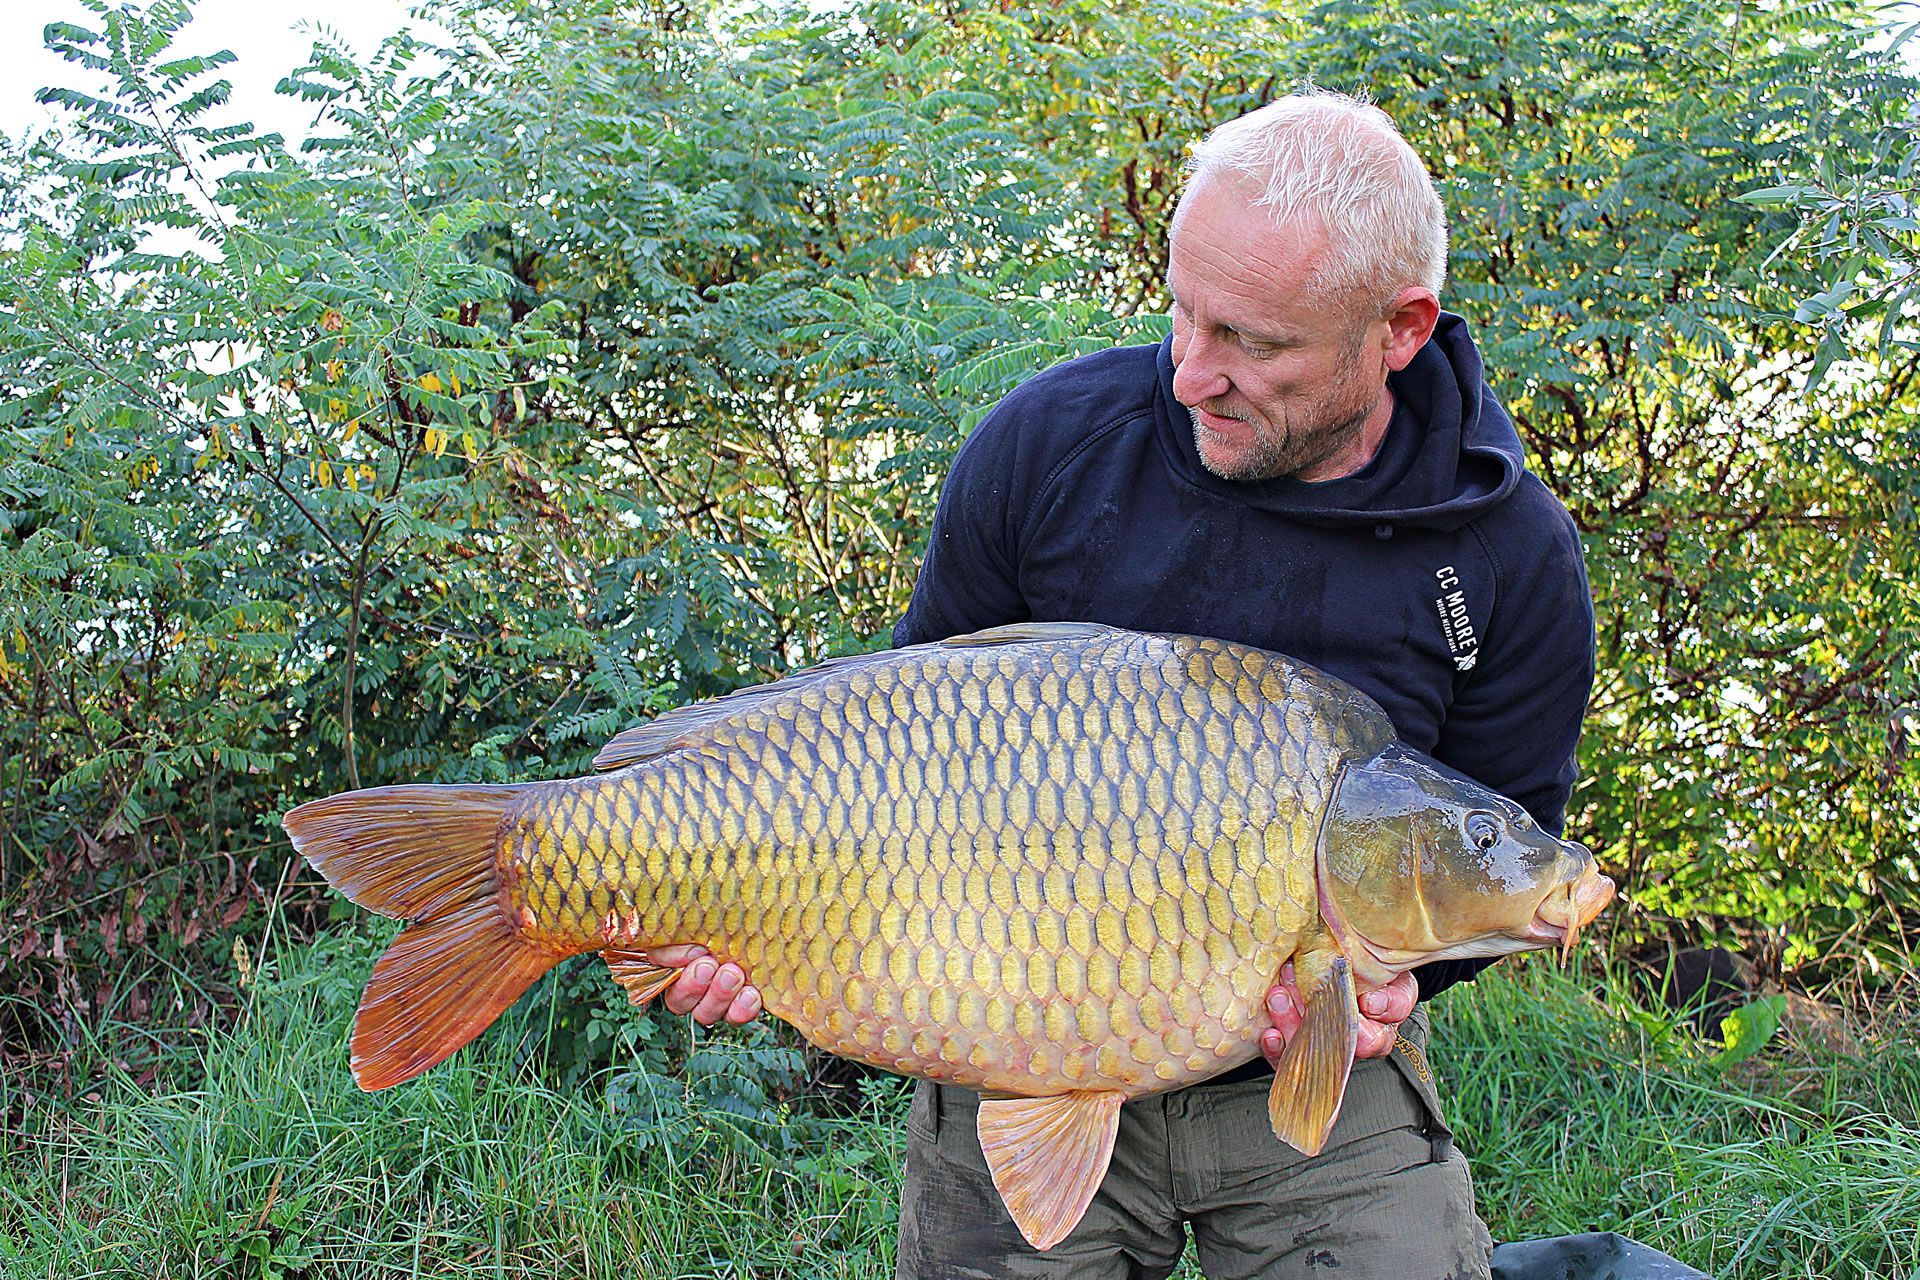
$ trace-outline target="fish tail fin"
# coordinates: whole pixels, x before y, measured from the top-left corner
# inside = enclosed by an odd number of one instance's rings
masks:
[[[410,1080],[465,1046],[567,953],[525,936],[502,899],[496,856],[503,826],[524,786],[402,785],[353,791],[302,804],[287,814],[283,823],[296,849],[339,891],[359,905],[409,922],[377,962],[363,994],[351,1038],[350,1067],[358,1087],[371,1093]]]

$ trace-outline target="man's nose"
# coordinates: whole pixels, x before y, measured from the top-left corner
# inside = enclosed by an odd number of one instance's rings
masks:
[[[1186,406],[1194,406],[1225,394],[1232,384],[1217,365],[1217,346],[1196,334],[1189,336],[1176,365],[1173,388],[1176,399]]]

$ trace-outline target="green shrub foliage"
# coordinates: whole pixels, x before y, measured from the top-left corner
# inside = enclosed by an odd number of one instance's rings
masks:
[[[440,0],[435,46],[403,34],[359,57],[324,36],[280,85],[315,121],[298,145],[233,117],[220,54],[180,0],[126,8],[90,0],[45,37],[70,63],[57,127],[0,155],[0,983],[27,996],[0,1019],[7,1045],[59,1052],[77,1020],[152,1009],[163,978],[184,1007],[219,997],[204,979],[265,904],[326,902],[289,856],[276,817],[297,801],[360,784],[556,777],[583,771],[598,742],[651,711],[882,640],[906,600],[945,463],[989,405],[1022,377],[1066,356],[1164,333],[1164,237],[1188,140],[1303,81],[1373,94],[1430,162],[1454,222],[1450,306],[1469,315],[1538,470],[1580,523],[1598,605],[1600,669],[1573,824],[1626,884],[1616,929],[1764,932],[1791,963],[1892,953],[1915,918],[1917,525],[1911,204],[1915,84],[1874,41],[1865,5],[1632,0],[1522,7],[1479,0],[1336,0],[1318,5],[862,0],[834,12],[711,4]]]

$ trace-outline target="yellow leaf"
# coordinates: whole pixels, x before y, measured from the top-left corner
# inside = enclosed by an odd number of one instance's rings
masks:
[[[458,374],[450,371],[449,376],[451,388],[453,395],[457,397],[461,394],[461,383]]]
[[[339,398],[329,398],[328,405],[329,415],[337,421],[345,417],[348,409],[347,402]]]
[[[343,432],[342,439],[343,443],[351,442],[359,432],[361,419],[357,417],[347,423]]]
[[[325,370],[327,379],[331,382],[339,382],[344,375],[344,362],[337,358],[326,361]]]
[[[478,452],[475,438],[471,430],[462,433],[462,448],[467,459],[471,462],[478,461]]]
[[[443,385],[437,373],[428,373],[418,378],[418,385],[424,390],[430,393],[437,393],[441,391]]]
[[[527,410],[527,404],[523,389],[516,384],[511,391],[515,410],[515,420],[519,421],[525,418]]]
[[[346,466],[343,470],[343,478],[347,487],[351,490],[357,491],[359,486],[357,469],[351,466]]]
[[[332,468],[330,462],[325,459],[319,459],[316,467],[318,484],[322,487],[330,487],[332,480]]]

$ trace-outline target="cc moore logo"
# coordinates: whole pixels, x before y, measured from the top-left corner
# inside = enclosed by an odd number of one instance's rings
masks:
[[[1462,672],[1471,670],[1476,665],[1478,654],[1478,638],[1471,618],[1465,593],[1454,566],[1446,565],[1435,571],[1435,577],[1441,593],[1434,602],[1440,624],[1456,669]]]

